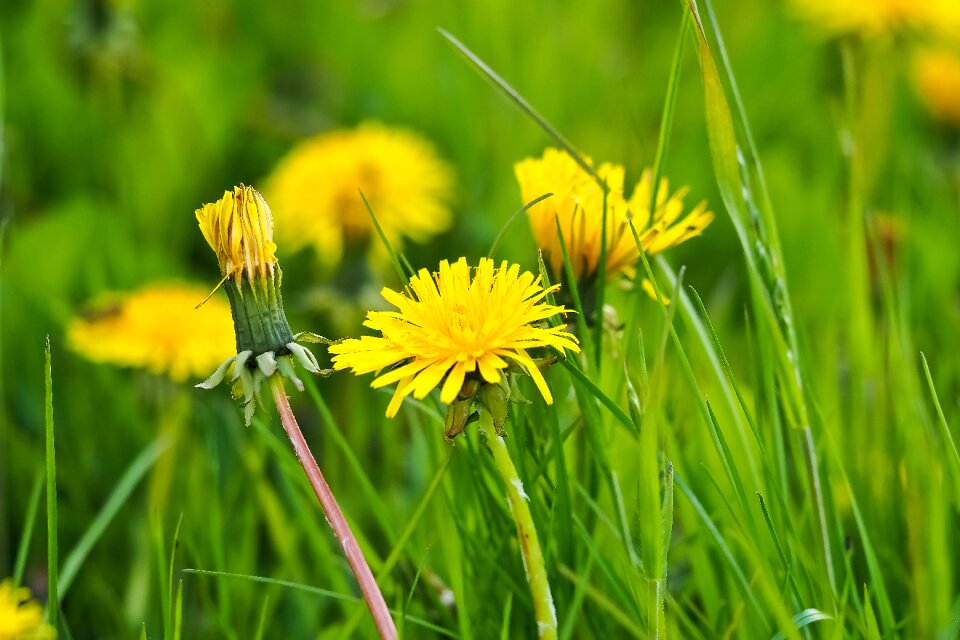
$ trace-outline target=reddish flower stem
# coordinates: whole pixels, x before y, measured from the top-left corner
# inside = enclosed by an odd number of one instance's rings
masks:
[[[296,455],[310,482],[328,520],[342,546],[349,564],[360,586],[361,591],[373,617],[380,637],[385,640],[396,640],[397,630],[376,581],[342,512],[303,436],[284,390],[280,375],[273,375],[270,380],[275,402],[283,425],[294,448]]]

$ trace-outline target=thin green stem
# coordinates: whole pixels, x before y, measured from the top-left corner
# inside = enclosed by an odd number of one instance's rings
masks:
[[[275,403],[283,425],[294,448],[297,458],[304,470],[328,521],[342,547],[348,562],[359,584],[361,591],[374,619],[380,637],[386,640],[397,640],[397,631],[389,610],[366,560],[336,500],[302,434],[283,387],[282,376],[275,375],[270,378]]]
[[[49,334],[46,339],[45,356],[45,427],[46,483],[48,574],[48,606],[47,621],[55,631],[58,627],[59,595],[58,596],[59,578],[58,569],[59,565],[58,548],[58,508],[57,499],[53,404],[51,349]]]
[[[503,437],[496,432],[492,417],[488,411],[482,408],[479,412],[479,427],[493,455],[496,467],[505,482],[510,510],[516,524],[519,544],[528,582],[532,592],[539,640],[556,640],[558,636],[557,618],[542,551],[528,504],[529,498],[524,490],[522,482],[514,465]]]

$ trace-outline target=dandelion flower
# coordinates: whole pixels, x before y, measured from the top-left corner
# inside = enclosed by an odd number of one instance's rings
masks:
[[[543,301],[558,286],[544,289],[534,275],[504,261],[497,269],[491,259],[482,259],[475,270],[462,258],[454,264],[442,261],[438,272],[432,274],[422,268],[402,294],[385,287],[381,294],[397,311],[369,312],[364,325],[382,334],[346,340],[329,347],[335,370],[351,369],[357,375],[381,371],[371,386],[377,389],[397,382],[397,388],[387,410],[387,417],[395,417],[404,398],[411,394],[421,400],[436,387],[441,386],[440,401],[449,404],[456,400],[466,381],[478,379],[490,384],[499,384],[511,361],[531,376],[547,403],[552,403],[552,396],[538,367],[528,350],[541,347],[579,352],[577,339],[562,327],[541,327],[544,320],[568,310]]]
[[[236,355],[224,361],[208,379],[196,386],[207,389],[217,386],[230,370],[238,392],[243,393],[246,421],[250,424],[262,382],[278,372],[289,379],[301,390],[304,386],[294,373],[291,356],[310,372],[322,373],[315,356],[297,342],[322,342],[326,339],[305,332],[295,335],[291,331],[284,312],[281,293],[282,274],[276,256],[271,211],[260,193],[253,188],[240,185],[227,193],[215,203],[205,205],[195,212],[202,233],[217,257],[231,309],[236,339]]]
[[[927,50],[917,55],[914,65],[914,77],[916,86],[922,100],[933,115],[944,122],[960,126],[960,56],[941,50]]]
[[[153,284],[127,294],[112,294],[102,297],[86,312],[72,319],[67,329],[67,340],[72,349],[95,362],[142,368],[154,373],[164,375],[177,382],[208,372],[232,352],[233,333],[229,307],[223,301],[215,300],[199,309],[195,309],[196,303],[206,295],[206,291],[198,286],[178,284]]]
[[[24,587],[15,588],[9,579],[0,583],[0,640],[44,640],[54,638],[56,634],[53,628],[44,622],[42,609],[39,603],[31,599],[29,589]]]
[[[912,32],[950,38],[960,37],[960,3],[953,0],[792,0],[795,10],[809,20],[817,24],[826,32],[832,34],[857,33],[870,37]]]
[[[293,251],[311,244],[324,264],[334,265],[339,262],[346,245],[366,243],[374,229],[368,212],[359,194],[363,192],[386,234],[395,242],[404,236],[417,241],[422,241],[447,229],[452,221],[448,205],[452,192],[453,172],[440,156],[432,144],[414,132],[370,121],[352,130],[337,130],[320,134],[302,142],[280,161],[269,179],[266,191],[276,213],[278,238]]]
[[[563,151],[549,147],[540,158],[527,158],[514,166],[524,202],[529,202],[547,193],[554,195],[530,208],[527,213],[536,242],[547,254],[554,273],[558,278],[563,277],[563,254],[557,226],[559,222],[575,279],[579,281],[590,280],[598,270],[603,232],[604,194],[599,182]],[[645,171],[628,201],[624,192],[624,168],[618,165],[601,164],[596,173],[607,185],[606,257],[605,274],[608,279],[623,273],[632,277],[639,253],[630,225],[631,216],[642,247],[647,254],[657,253],[699,234],[715,218],[703,201],[681,220],[686,187],[670,195],[668,181],[662,178],[657,194],[656,211],[651,215],[649,208],[652,178],[649,170]]]

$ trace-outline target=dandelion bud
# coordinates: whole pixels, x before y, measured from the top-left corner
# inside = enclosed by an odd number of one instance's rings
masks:
[[[477,394],[477,400],[491,415],[495,429],[500,434],[507,419],[509,411],[508,407],[508,403],[510,395],[510,389],[504,376],[498,383],[486,383],[482,385]]]
[[[284,313],[281,291],[282,274],[276,256],[271,212],[260,193],[255,189],[241,185],[226,193],[215,203],[205,205],[195,212],[201,231],[217,257],[224,287],[230,302],[235,331],[237,355],[227,360],[204,382],[196,386],[207,389],[217,386],[229,372],[243,399],[247,424],[252,419],[262,382],[277,373],[291,380],[302,391],[303,383],[296,375],[291,362],[294,358],[311,373],[323,373],[314,355],[296,341],[313,342],[326,340],[314,334],[293,334]]]

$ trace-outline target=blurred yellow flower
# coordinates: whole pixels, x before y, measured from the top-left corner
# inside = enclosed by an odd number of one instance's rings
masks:
[[[575,278],[586,281],[596,273],[600,259],[604,202],[603,191],[597,181],[562,150],[548,148],[541,158],[529,158],[515,164],[515,172],[524,202],[529,202],[547,193],[553,196],[531,207],[528,214],[535,240],[548,256],[554,274],[559,278],[563,276],[563,255],[556,226],[559,221]],[[606,276],[610,278],[620,274],[633,275],[639,252],[629,224],[631,218],[646,254],[655,254],[699,234],[715,218],[703,201],[682,219],[683,200],[688,188],[682,188],[670,196],[667,178],[662,179],[657,194],[656,212],[652,215],[649,210],[652,178],[649,170],[644,171],[629,200],[624,195],[624,170],[622,166],[605,163],[598,167],[597,174],[607,183]]]
[[[44,622],[43,611],[40,604],[30,598],[30,589],[23,587],[15,588],[9,579],[0,583],[0,640],[38,640],[55,638],[56,634],[53,628]]]
[[[526,350],[541,347],[579,352],[577,339],[563,327],[539,327],[544,320],[568,310],[542,301],[558,286],[542,289],[539,278],[505,261],[496,269],[492,260],[483,258],[475,270],[462,258],[455,263],[441,262],[439,271],[433,274],[422,268],[403,294],[384,287],[381,295],[399,311],[368,313],[365,326],[382,333],[382,337],[366,336],[333,344],[329,349],[336,370],[351,369],[357,376],[402,364],[376,377],[371,386],[377,388],[399,383],[387,410],[387,417],[395,416],[404,398],[409,395],[421,400],[442,382],[441,401],[448,404],[454,401],[468,378],[479,378],[488,383],[500,383],[502,370],[510,366],[506,359],[514,361],[531,376],[547,403],[552,403],[552,396],[540,371]]]
[[[960,37],[960,3],[956,0],[792,0],[796,11],[828,33],[837,34],[856,32],[868,36],[879,36],[905,32],[913,32],[951,38]]]
[[[233,278],[239,287],[244,272],[251,281],[257,276],[273,278],[276,259],[276,245],[273,241],[273,226],[271,212],[261,195],[254,188],[241,186],[225,192],[223,197],[215,203],[205,205],[195,212],[202,234],[216,254],[224,278]]]
[[[275,209],[278,239],[292,250],[313,245],[324,264],[334,265],[340,262],[346,243],[366,241],[375,229],[359,193],[363,192],[385,232],[393,243],[405,236],[419,242],[447,229],[452,221],[448,205],[453,189],[453,172],[432,144],[414,132],[369,121],[352,130],[337,130],[319,134],[300,143],[281,160],[270,177],[266,191]]]
[[[924,103],[936,118],[960,127],[960,56],[943,50],[928,50],[917,54],[914,65],[914,78],[917,89]]]
[[[198,310],[194,306],[208,294],[202,287],[176,284],[159,284],[149,286],[129,294],[117,294],[101,300],[92,311],[76,317],[69,324],[67,337],[70,347],[94,362],[144,368],[154,373],[166,375],[177,381],[204,374],[231,354],[234,347],[230,308],[219,299],[212,299]]]

